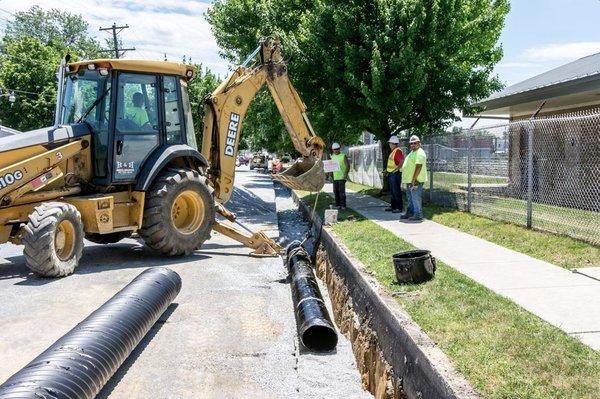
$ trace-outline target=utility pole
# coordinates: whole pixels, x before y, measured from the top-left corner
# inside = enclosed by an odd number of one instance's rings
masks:
[[[115,22],[111,27],[107,28],[100,28],[99,31],[112,31],[114,49],[110,50],[102,50],[99,52],[114,52],[115,58],[119,59],[120,57],[124,55],[126,51],[134,51],[136,47],[130,48],[119,48],[119,44],[118,42],[117,35],[124,29],[130,28],[128,25],[120,26],[116,26]]]

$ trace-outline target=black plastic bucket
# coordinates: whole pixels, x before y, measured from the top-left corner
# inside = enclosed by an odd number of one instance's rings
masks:
[[[401,252],[393,255],[393,260],[397,281],[400,283],[409,283],[413,284],[420,283],[430,280],[434,277],[436,266],[435,259],[428,250],[412,250],[414,251]]]

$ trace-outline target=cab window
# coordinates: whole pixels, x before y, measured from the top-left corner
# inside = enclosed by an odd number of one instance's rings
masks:
[[[172,76],[165,76],[163,79],[164,84],[163,93],[165,113],[165,119],[167,138],[167,144],[179,144],[184,142],[184,139],[182,123],[182,111],[180,107],[179,94],[177,83],[177,78]]]
[[[186,82],[181,78],[180,82],[182,89],[182,101],[184,109],[185,123],[186,136],[188,145],[194,148],[198,148],[195,133],[191,106],[188,91],[188,86]]]
[[[136,132],[158,130],[157,92],[156,87],[156,77],[152,75],[144,75],[138,74],[122,73],[119,77],[119,94],[117,104],[117,130],[121,132]]]

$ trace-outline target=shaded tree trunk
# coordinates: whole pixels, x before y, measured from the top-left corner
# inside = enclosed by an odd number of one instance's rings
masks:
[[[389,138],[391,134],[391,130],[386,123],[382,131],[377,134],[377,136],[380,141],[380,146],[382,154],[383,167],[382,172],[383,172],[382,187],[378,195],[380,197],[389,193],[389,185],[387,177],[385,174],[386,167],[388,158],[391,152],[388,142]]]

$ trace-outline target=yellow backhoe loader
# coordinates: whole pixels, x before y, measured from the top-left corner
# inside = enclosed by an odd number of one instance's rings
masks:
[[[24,243],[24,255],[29,268],[42,276],[57,277],[71,274],[81,258],[84,238],[97,243],[114,243],[137,232],[149,247],[165,255],[185,255],[200,247],[214,229],[252,248],[255,255],[277,255],[281,250],[280,246],[261,232],[247,235],[224,221],[216,220],[216,212],[233,222],[235,216],[224,207],[232,194],[238,145],[243,121],[247,108],[258,90],[267,84],[295,146],[304,158],[276,178],[289,187],[313,191],[320,190],[325,182],[321,159],[324,143],[313,131],[305,112],[305,107],[289,80],[278,41],[266,40],[206,99],[202,150],[197,150],[187,86],[195,74],[192,66],[166,62],[105,59],[69,63],[66,58],[59,68],[59,87],[54,126],[0,138],[0,242]]]

